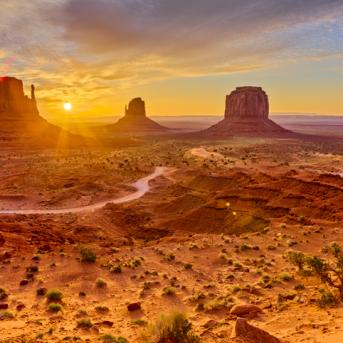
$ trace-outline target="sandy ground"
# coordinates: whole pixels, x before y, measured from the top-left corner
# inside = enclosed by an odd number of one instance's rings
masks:
[[[0,321],[0,338],[20,343],[23,337],[41,342],[80,341],[98,342],[104,333],[125,337],[130,342],[139,342],[141,333],[162,314],[178,309],[187,314],[202,342],[231,342],[230,335],[236,319],[229,311],[233,304],[249,303],[258,305],[264,313],[251,320],[252,324],[290,342],[330,343],[340,341],[343,329],[342,305],[320,308],[317,303],[323,285],[317,277],[303,277],[283,256],[292,248],[308,254],[322,255],[322,247],[333,241],[343,244],[341,235],[343,216],[343,178],[339,175],[343,170],[343,145],[335,143],[274,139],[237,139],[216,142],[196,141],[153,140],[131,148],[87,152],[76,150],[57,156],[53,151],[1,152],[0,207],[4,209],[45,209],[90,206],[99,202],[121,197],[135,191],[129,184],[152,173],[156,167],[166,167],[173,171],[149,180],[150,190],[145,195],[130,202],[111,204],[92,212],[36,215],[0,215],[0,285],[9,294],[0,304],[8,305],[9,314]],[[45,296],[36,295],[38,288],[59,289],[63,294],[61,312],[51,313]],[[96,263],[80,262],[80,248],[86,246],[96,253]],[[126,305],[140,301],[141,311],[129,312]],[[79,328],[77,322],[83,319],[90,319],[90,328]],[[103,289],[95,286],[99,277],[107,283]],[[38,267],[37,271],[30,275],[31,267]],[[19,284],[24,279],[29,281],[24,285]]]

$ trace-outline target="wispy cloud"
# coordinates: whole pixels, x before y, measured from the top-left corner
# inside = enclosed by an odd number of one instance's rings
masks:
[[[6,71],[45,86],[40,95],[53,110],[56,98],[62,99],[71,95],[81,100],[91,101],[108,97],[115,92],[142,84],[170,78],[232,73],[274,67],[306,58],[315,59],[327,58],[343,53],[343,0],[255,0],[251,1],[231,0],[34,0],[27,1],[15,0],[8,1],[0,0],[1,8],[0,35],[1,39],[0,56],[0,72]]]

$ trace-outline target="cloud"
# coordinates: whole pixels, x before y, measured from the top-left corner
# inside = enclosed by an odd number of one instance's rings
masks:
[[[342,0],[167,0],[14,0],[8,1],[0,0],[1,8],[0,35],[1,39],[0,68],[6,64],[7,70],[17,76],[42,85],[41,97],[47,102],[54,103],[56,98],[60,99],[70,95],[90,101],[108,97],[116,92],[142,84],[170,78],[234,73],[274,67],[303,59],[329,58],[343,53],[343,4]]]

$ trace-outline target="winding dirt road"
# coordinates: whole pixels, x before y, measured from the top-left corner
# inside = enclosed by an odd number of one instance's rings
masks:
[[[145,195],[150,189],[149,182],[154,179],[160,176],[165,174],[169,169],[165,167],[156,167],[153,173],[147,176],[140,179],[131,185],[138,190],[135,192],[119,198],[107,200],[89,205],[78,207],[73,208],[53,209],[33,209],[11,210],[0,210],[0,215],[3,214],[10,215],[8,214],[19,215],[27,215],[38,214],[42,215],[47,214],[60,214],[75,213],[88,212],[103,208],[106,204],[119,204],[124,203],[138,199]]]

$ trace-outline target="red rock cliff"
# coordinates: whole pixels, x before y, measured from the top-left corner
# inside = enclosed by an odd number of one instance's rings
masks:
[[[0,115],[13,116],[15,120],[15,117],[36,118],[39,114],[35,98],[34,90],[35,92],[34,86],[31,86],[31,98],[30,98],[24,94],[23,85],[22,81],[12,77],[0,77]]]

